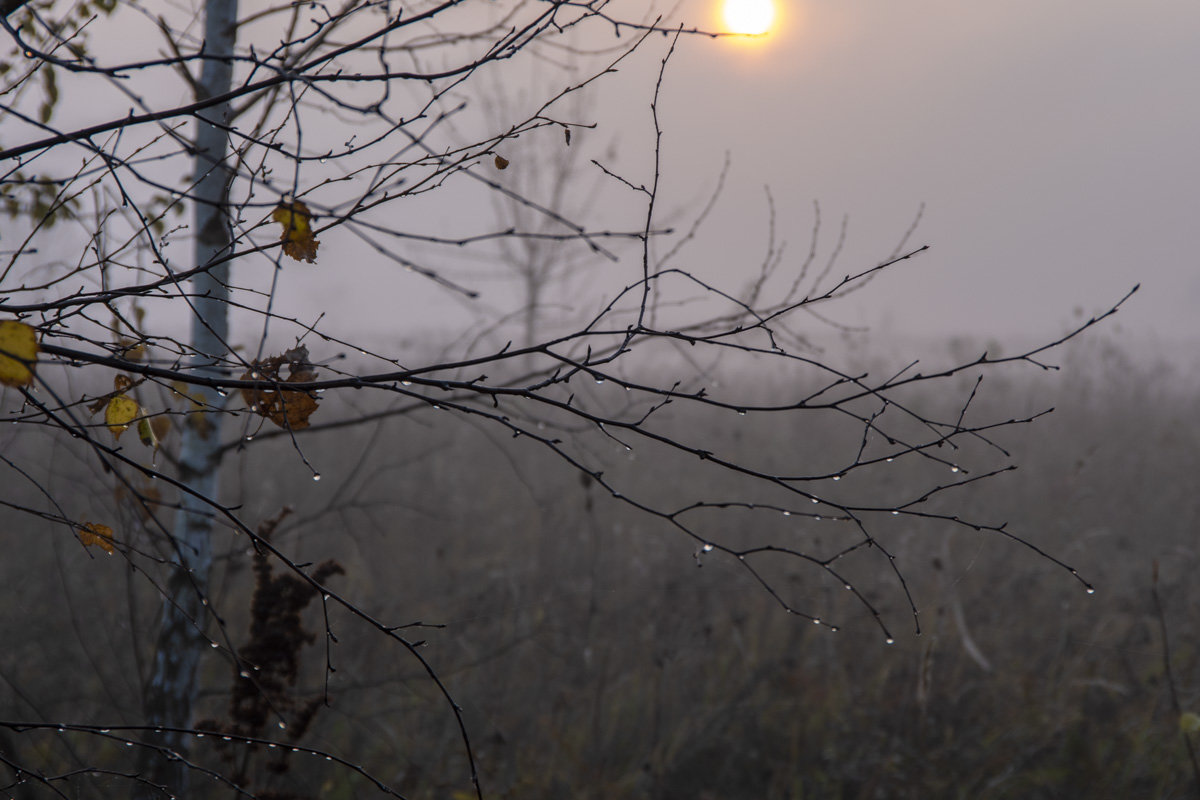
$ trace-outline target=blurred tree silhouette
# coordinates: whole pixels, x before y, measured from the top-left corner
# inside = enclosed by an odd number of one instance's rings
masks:
[[[0,65],[0,179],[7,216],[0,286],[5,414],[16,427],[0,455],[2,506],[126,562],[130,576],[161,599],[155,636],[147,620],[132,618],[142,704],[121,720],[25,718],[0,720],[7,788],[61,796],[299,797],[319,790],[285,781],[290,755],[312,753],[382,795],[401,796],[389,777],[330,743],[308,747],[299,741],[330,695],[300,700],[292,693],[304,649],[313,639],[301,611],[318,600],[325,623],[325,680],[329,680],[336,610],[410,657],[445,702],[470,775],[428,779],[460,796],[483,796],[469,724],[417,638],[424,624],[377,619],[336,560],[294,552],[273,536],[279,517],[256,521],[222,494],[219,468],[281,437],[315,481],[305,437],[400,415],[451,414],[532,445],[597,491],[691,540],[697,563],[720,557],[747,571],[789,615],[836,630],[819,609],[803,606],[778,579],[781,564],[848,591],[890,644],[892,636],[874,598],[878,563],[918,620],[902,571],[877,533],[894,517],[931,519],[1008,538],[1075,572],[1006,526],[979,522],[947,505],[955,490],[1012,468],[992,433],[1040,415],[975,420],[969,412],[984,372],[1006,364],[1047,368],[1042,355],[1117,308],[1028,353],[1000,357],[983,354],[926,375],[911,368],[883,378],[846,371],[811,347],[802,319],[926,248],[900,249],[886,260],[840,276],[808,259],[788,266],[773,239],[760,274],[741,292],[706,283],[681,264],[690,231],[676,235],[659,223],[662,131],[657,108],[664,70],[680,37],[702,32],[671,21],[614,11],[608,2],[551,0],[256,4],[209,0],[196,8],[41,1],[2,6],[10,50]],[[463,250],[508,260],[526,281],[525,342],[518,348],[492,334],[461,339],[439,358],[376,347],[292,301],[297,271],[318,270],[332,293],[351,285],[369,293],[379,265],[396,265],[407,285],[425,281],[471,310],[481,292],[454,264]],[[574,178],[581,135],[605,120],[583,120],[585,91],[655,47],[662,67],[646,79],[651,165],[644,175],[596,159],[586,177]],[[617,265],[622,285],[607,295],[575,301],[569,332],[536,338],[541,288],[576,252]],[[789,442],[758,456],[722,452],[698,418],[734,426],[747,414],[772,426],[798,417],[851,432],[820,452]],[[480,92],[526,60],[565,49],[586,65],[526,109],[495,104],[483,115]],[[247,643],[239,643],[241,599],[212,591],[216,542],[255,573]],[[902,461],[923,487],[903,498],[871,496],[844,479]],[[563,204],[578,180],[622,193],[629,227],[592,223],[589,203]],[[226,719],[195,720],[198,696],[223,691],[201,675],[205,658],[223,658],[235,673]],[[975,380],[951,410],[919,408],[911,391],[963,375]],[[105,492],[65,483],[45,455],[63,448],[83,462]],[[787,402],[763,401],[746,374],[786,376],[794,388]],[[384,407],[357,411],[330,398],[364,389],[387,397]],[[496,200],[517,212],[497,227],[477,222]],[[650,454],[643,462],[609,464],[612,449]],[[20,743],[41,731],[58,743]]]

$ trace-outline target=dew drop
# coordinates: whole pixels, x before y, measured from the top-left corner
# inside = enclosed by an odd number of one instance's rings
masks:
[[[602,376],[596,376],[595,379],[595,383],[599,385],[604,383],[606,379]]]
[[[246,435],[243,439],[247,442],[251,442],[255,439],[253,435]]]
[[[321,475],[318,473],[314,473],[311,479],[315,482],[319,482],[321,479]]]
[[[819,503],[819,499],[814,497],[815,498],[811,498],[811,502],[814,504],[815,504]]]
[[[331,595],[329,593],[325,593],[324,595],[323,593],[323,599],[324,601],[328,601],[331,599]]]
[[[713,545],[709,543],[705,543],[701,548],[703,552],[710,552],[714,549]]]
[[[319,163],[323,164],[327,163],[327,157],[322,157],[319,159]]]
[[[854,590],[853,589],[852,585],[851,585],[847,583],[847,584],[844,585],[844,589],[850,591]]]
[[[214,642],[210,642],[210,646],[215,649],[219,647],[219,645],[217,642],[213,641]]]
[[[821,620],[818,618],[814,618],[812,621],[814,624],[819,625],[821,624]]]
[[[287,725],[286,722],[282,720],[278,722],[278,727],[281,729],[286,729]]]
[[[29,50],[25,50],[23,54],[26,58],[32,58],[36,55],[33,51]]]
[[[952,466],[950,470],[953,473],[957,473],[961,470],[956,466]]]
[[[407,386],[412,386],[412,382],[407,380],[404,380],[400,382],[402,386],[409,387]]]
[[[886,463],[893,463],[894,459],[895,458],[889,457],[886,459]]]
[[[736,413],[740,416],[746,416],[746,411],[742,409],[739,409]]]
[[[897,510],[892,510],[891,513],[894,516],[898,516],[900,512]]]
[[[885,642],[888,646],[894,644],[895,639],[890,636],[886,638]]]
[[[1095,588],[1090,586],[1086,588],[1086,592],[1090,595],[1095,593]]]
[[[782,511],[782,515],[786,517],[791,516],[791,511],[787,510]]]

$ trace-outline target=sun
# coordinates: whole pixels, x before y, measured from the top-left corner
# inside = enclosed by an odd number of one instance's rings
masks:
[[[723,18],[728,31],[732,33],[752,35],[760,35],[769,32],[775,17],[775,5],[774,0],[724,0],[723,9]]]

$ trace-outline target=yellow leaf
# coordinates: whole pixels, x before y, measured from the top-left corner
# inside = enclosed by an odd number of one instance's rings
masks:
[[[504,170],[509,166],[510,162],[509,160],[498,154],[496,154],[494,161],[495,167],[499,170]]]
[[[114,535],[111,527],[101,524],[88,522],[84,524],[78,535],[82,544],[86,546],[96,545],[110,555],[114,553]]]
[[[281,202],[272,212],[272,219],[284,225],[281,237],[283,252],[295,260],[315,263],[319,241],[315,239],[311,226],[312,214],[304,203],[297,200],[290,202]]]
[[[39,350],[35,330],[30,326],[15,320],[0,321],[0,384],[11,386],[26,386],[32,384],[36,357]]]
[[[1180,728],[1182,732],[1192,734],[1200,732],[1200,715],[1194,712],[1184,712],[1180,718]]]
[[[137,402],[124,395],[119,395],[112,398],[108,403],[105,410],[105,423],[113,434],[115,438],[119,439],[121,435],[141,414],[141,410]]]

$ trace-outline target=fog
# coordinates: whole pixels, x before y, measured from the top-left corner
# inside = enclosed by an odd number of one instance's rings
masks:
[[[920,612],[915,619],[887,562],[868,551],[845,566],[897,640],[891,647],[867,610],[819,569],[781,560],[757,562],[785,599],[826,626],[786,613],[738,563],[581,481],[530,442],[497,436],[475,422],[425,408],[361,427],[299,437],[302,449],[324,478],[314,485],[286,437],[256,437],[225,477],[225,495],[251,521],[294,507],[272,540],[295,561],[335,558],[347,571],[329,583],[380,620],[444,626],[413,631],[466,712],[483,778],[498,796],[795,797],[798,793],[864,797],[1120,795],[1183,796],[1189,780],[1164,680],[1161,622],[1173,638],[1172,663],[1188,706],[1197,657],[1186,636],[1196,623],[1195,541],[1200,508],[1187,476],[1196,474],[1200,435],[1192,413],[1195,385],[1166,365],[1129,357],[1109,335],[1099,334],[1062,351],[1060,374],[1028,368],[986,380],[973,414],[984,420],[1056,407],[1053,414],[998,436],[1020,469],[958,492],[943,503],[975,519],[1009,523],[1009,531],[1075,568],[1096,592],[1028,548],[1002,536],[905,516],[875,532],[894,555]],[[94,555],[61,531],[5,512],[3,575],[9,602],[0,624],[3,717],[137,722],[143,650],[158,594],[117,559]],[[335,708],[319,710],[306,744],[352,758],[411,797],[436,797],[441,776],[461,769],[453,727],[419,668],[355,620],[333,608],[327,621],[338,640],[305,647],[299,691],[319,698],[326,654],[337,671],[327,676]],[[650,504],[724,495],[694,460],[676,463],[647,443],[626,449],[603,439],[588,446],[621,491]],[[820,462],[840,447],[837,426],[791,427],[713,412],[706,441],[719,452],[771,463]],[[43,454],[33,475],[76,506],[108,507],[116,501],[103,480],[67,446],[4,429],[3,449],[9,458],[32,446]],[[711,535],[748,541],[761,536],[816,552],[841,536],[836,522],[745,511],[724,515]],[[248,624],[236,610],[249,597],[243,537],[220,533],[213,599],[237,642]],[[892,503],[916,474],[880,467],[847,475],[841,490]],[[329,796],[367,796],[365,783],[294,756],[291,775]],[[202,714],[222,715],[230,666],[216,649],[204,665]],[[127,513],[118,518],[126,545],[153,550],[156,535]],[[64,740],[29,732],[8,743],[23,757]],[[790,388],[752,374],[764,399],[790,396]],[[196,762],[219,767],[222,748],[196,743]],[[120,759],[77,739],[78,757]],[[304,624],[319,635],[325,623],[318,608],[310,608]],[[323,400],[322,414],[349,415],[333,397]],[[1160,621],[1151,598],[1156,587],[1166,607]],[[955,399],[914,396],[925,408]],[[356,399],[358,414],[375,406]]]
[[[291,565],[340,564],[328,585],[366,615],[310,597],[294,701],[278,717],[312,716],[302,747],[271,789],[338,798],[375,796],[374,774],[406,797],[461,800],[470,780],[459,731],[431,671],[459,704],[487,795],[504,798],[1095,797],[1184,796],[1193,787],[1179,713],[1196,710],[1197,563],[1200,357],[1196,319],[1200,118],[1193,102],[1200,10],[1190,3],[1018,2],[986,7],[934,0],[874,5],[797,0],[782,8],[779,28],[755,43],[682,35],[666,63],[659,99],[660,150],[650,112],[659,67],[675,39],[657,35],[558,113],[580,123],[568,143],[554,126],[496,145],[506,168],[486,157],[433,192],[387,206],[390,261],[358,221],[323,231],[318,264],[280,263],[253,252],[235,264],[234,339],[276,354],[305,336],[320,378],[455,360],[580,329],[650,265],[666,271],[654,322],[665,332],[737,310],[740,297],[819,296],[847,276],[928,245],[845,295],[778,321],[787,352],[707,349],[667,338],[636,347],[601,382],[581,372],[566,403],[646,424],[613,431],[519,394],[458,398],[448,388],[322,393],[312,431],[279,431],[232,397],[222,501],[251,527],[284,515],[270,542]],[[130,469],[123,484],[60,430],[36,424],[0,426],[6,480],[1,506],[0,719],[135,727],[114,737],[0,726],[0,755],[61,772],[101,765],[87,791],[120,793],[133,763],[121,737],[137,735],[161,589],[153,573],[176,557],[129,495],[141,492],[165,520],[177,500],[171,488]],[[467,109],[430,123],[431,142],[446,149],[534,111],[546,96],[618,57],[581,41],[572,53],[498,64],[460,95]],[[893,401],[981,429],[893,463],[866,407],[875,397],[788,416],[730,405],[793,405],[842,373],[883,379],[907,370],[950,377],[899,388]],[[222,616],[201,668],[200,729],[229,717],[236,651],[249,640],[262,564],[247,536],[222,523],[210,601]],[[528,210],[487,186],[537,198],[595,238],[554,241],[569,225],[556,218],[516,255],[546,266],[534,320],[514,252],[491,238]],[[347,166],[314,158],[304,166],[313,208],[328,222],[355,202]],[[39,391],[69,405],[110,391],[111,375],[62,363],[41,366]],[[201,770],[269,769],[265,742],[239,749],[208,737],[189,754]],[[78,262],[96,242],[72,228],[22,264],[21,281]],[[317,154],[373,132],[310,110],[305,152]],[[113,117],[112,103],[82,84],[64,89],[62,127]],[[114,558],[82,545],[63,520],[111,519],[122,550]],[[981,370],[960,366],[1027,352],[1085,327],[1138,284],[1118,314],[1048,352]],[[488,365],[492,386],[525,385],[545,354]],[[636,188],[653,178],[657,158],[662,180],[648,249],[628,234],[648,225]],[[182,426],[188,411],[168,386],[146,383],[142,402]],[[153,330],[182,337],[185,318],[168,299],[146,310]],[[665,20],[710,29],[712,4],[683,0]],[[184,219],[161,237],[167,258],[187,261],[191,234]],[[146,174],[177,182],[187,158],[147,153]],[[121,452],[167,470],[174,441],[153,452],[125,438]],[[750,471],[803,476],[804,491],[746,478]],[[178,87],[138,86],[146,103],[175,103]],[[713,405],[654,402],[702,388]],[[269,212],[278,186],[265,182],[250,209]],[[129,20],[128,42],[148,43],[150,20]],[[8,418],[29,421],[15,391],[4,390]],[[647,400],[625,389],[641,382],[672,388]],[[411,649],[381,636],[372,621],[401,630]],[[5,219],[4,248],[29,229]],[[418,104],[423,90],[399,87],[395,102]],[[245,222],[244,242],[278,241]],[[637,302],[611,315],[618,337]],[[99,417],[82,423],[109,441]],[[845,509],[869,521],[865,537]]]

